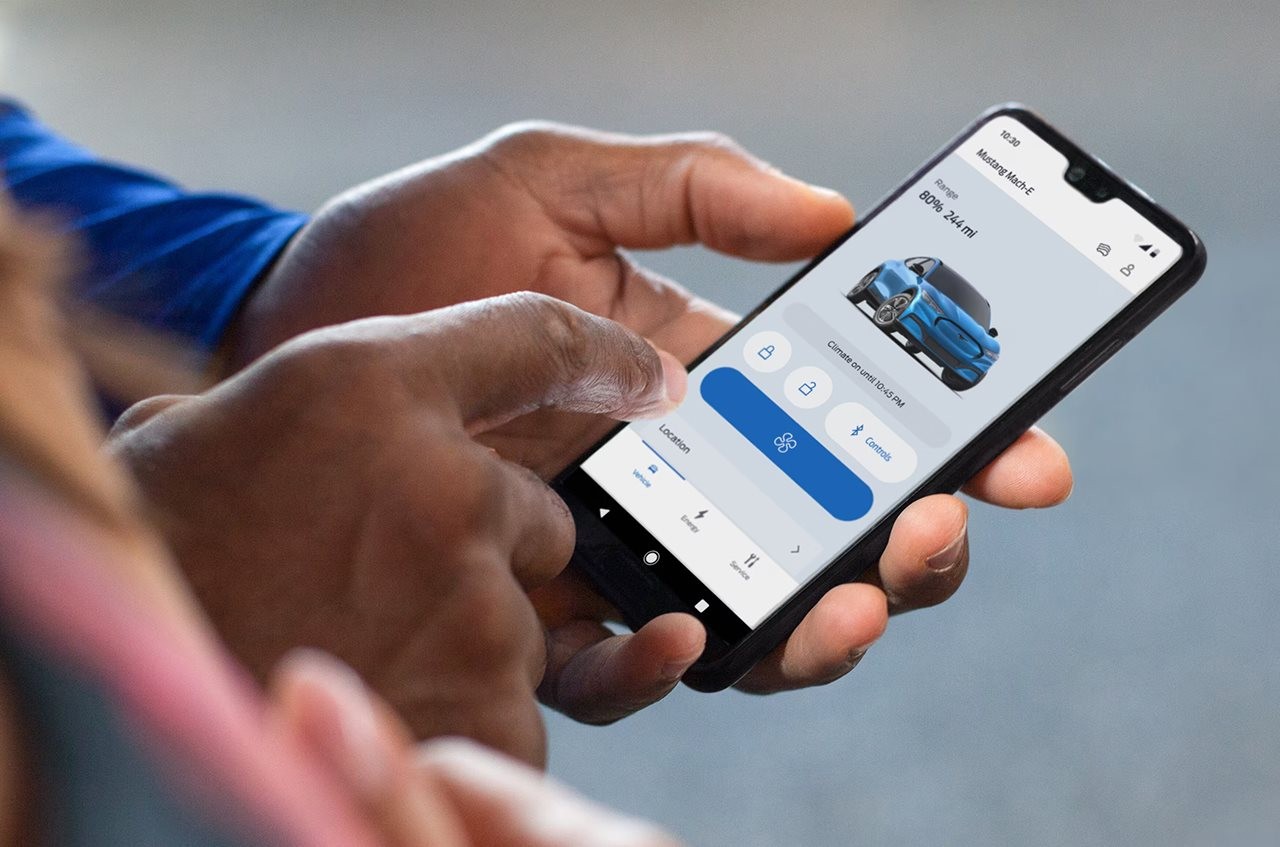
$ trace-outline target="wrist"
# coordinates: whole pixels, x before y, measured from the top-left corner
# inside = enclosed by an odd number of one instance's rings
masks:
[[[273,292],[279,286],[273,283],[283,269],[292,265],[292,256],[306,240],[316,222],[313,217],[297,228],[263,264],[260,270],[245,289],[237,306],[229,318],[213,351],[209,371],[219,380],[227,378],[245,367],[273,346],[262,346],[260,339],[266,335],[262,327],[271,324]]]

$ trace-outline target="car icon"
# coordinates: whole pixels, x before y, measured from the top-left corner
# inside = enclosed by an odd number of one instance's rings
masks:
[[[905,261],[891,260],[870,271],[846,294],[847,299],[856,305],[864,302],[870,307],[873,323],[887,333],[900,332],[905,338],[907,351],[914,354],[922,352],[941,369],[940,380],[956,392],[972,388],[983,379],[1000,354],[997,332],[991,325],[990,304],[967,280],[936,257],[915,257]]]

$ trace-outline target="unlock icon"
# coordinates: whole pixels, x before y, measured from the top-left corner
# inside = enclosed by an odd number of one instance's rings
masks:
[[[813,366],[805,366],[796,369],[787,376],[783,386],[783,396],[792,404],[798,408],[805,409],[817,408],[829,400],[833,391],[831,376],[820,368]]]
[[[772,344],[767,344],[759,349],[757,352],[758,357],[763,360],[767,360],[771,358],[776,351],[776,346]]]

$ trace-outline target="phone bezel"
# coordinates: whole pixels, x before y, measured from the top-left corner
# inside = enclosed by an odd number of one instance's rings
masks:
[[[986,110],[887,194],[855,225],[781,285],[689,366],[691,370],[748,326],[763,311],[988,122],[1003,116],[1013,117],[1066,156],[1069,163],[1085,161],[1104,175],[1116,197],[1132,206],[1183,248],[1179,260],[995,419],[870,528],[855,539],[758,626],[734,644],[727,643],[708,628],[707,650],[682,680],[696,690],[715,691],[732,685],[790,633],[820,598],[835,585],[853,580],[879,560],[896,517],[912,502],[935,493],[952,493],[990,462],[1100,365],[1190,288],[1200,277],[1208,260],[1203,244],[1195,233],[1141,191],[1077,145],[1026,106],[1012,102]],[[649,575],[633,552],[619,544],[627,555],[613,556],[604,568],[575,552],[573,566],[585,574],[633,629],[669,610],[693,613],[666,585]],[[621,424],[589,448],[558,476],[554,483],[573,511],[582,537],[586,520],[599,537],[604,523],[560,485],[591,455],[627,424]],[[629,568],[631,572],[620,574],[617,568]]]

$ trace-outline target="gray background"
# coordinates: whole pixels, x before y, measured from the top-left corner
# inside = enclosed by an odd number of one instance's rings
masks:
[[[1017,515],[975,508],[973,573],[953,603],[900,619],[852,677],[830,688],[765,698],[683,692],[612,729],[583,728],[552,716],[553,772],[596,798],[661,821],[696,844],[1273,844],[1280,829],[1280,755],[1276,527],[1276,279],[1280,74],[1274,55],[1280,12],[1273,0],[1031,4],[1023,2],[662,2],[472,3],[141,0],[0,0],[0,85],[27,98],[60,128],[105,152],[147,164],[199,185],[239,188],[307,208],[351,182],[462,143],[507,120],[534,115],[626,130],[720,128],[785,169],[841,189],[865,207],[985,105],[1014,97],[1033,104],[1196,226],[1211,247],[1211,267],[1200,287],[1081,389],[1045,423],[1072,451],[1079,482],[1072,502],[1054,511]],[[782,278],[783,268],[752,267],[685,249],[653,261],[701,291],[744,309]]]

